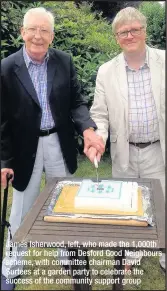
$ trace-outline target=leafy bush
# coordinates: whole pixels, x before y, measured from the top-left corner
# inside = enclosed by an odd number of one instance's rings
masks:
[[[147,20],[147,32],[148,38],[147,43],[152,46],[157,48],[164,49],[165,49],[166,45],[166,25],[165,10],[165,6],[163,6],[159,3],[155,1],[156,2],[144,2],[140,5],[139,10],[146,16]]]
[[[52,11],[55,15],[55,37],[52,46],[67,52],[71,54],[72,56],[77,70],[78,78],[81,84],[81,92],[88,104],[88,106],[91,106],[94,93],[95,81],[95,77],[99,66],[106,61],[114,57],[120,51],[113,36],[111,26],[106,20],[102,18],[101,14],[98,15],[98,21],[96,18],[96,14],[91,12],[91,4],[84,2],[81,4],[79,10],[76,6],[74,2],[57,2],[44,2],[43,6]]]

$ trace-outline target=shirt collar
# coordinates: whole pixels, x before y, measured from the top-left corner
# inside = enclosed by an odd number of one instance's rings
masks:
[[[27,68],[28,68],[31,63],[37,65],[42,65],[43,63],[48,61],[49,59],[49,51],[47,51],[47,53],[45,57],[43,62],[40,64],[32,60],[28,54],[26,50],[25,45],[23,47],[23,55]]]

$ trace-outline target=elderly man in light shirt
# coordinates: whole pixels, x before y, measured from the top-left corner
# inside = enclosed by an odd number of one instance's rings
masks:
[[[119,12],[116,16],[112,24],[113,32],[119,45],[123,52],[100,67],[97,75],[94,101],[91,110],[91,117],[96,122],[98,129],[97,134],[101,136],[105,143],[110,133],[110,147],[112,162],[112,176],[119,178],[153,178],[160,179],[164,195],[165,193],[165,51],[153,48],[146,45],[146,17],[136,9],[131,7],[127,7]],[[85,153],[93,163],[95,155],[99,161],[101,156],[95,148],[91,147]],[[161,267],[165,269],[165,254],[160,259]]]

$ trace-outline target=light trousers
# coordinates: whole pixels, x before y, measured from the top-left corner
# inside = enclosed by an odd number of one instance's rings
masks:
[[[160,146],[160,142],[156,142],[142,149],[133,145],[129,145],[129,167],[127,171],[122,173],[118,172],[115,168],[113,163],[112,168],[112,177],[115,178],[151,178],[160,179],[162,189],[165,199],[165,167],[162,155],[162,151]],[[160,263],[163,268],[165,268],[165,253],[163,253],[163,254],[160,258]],[[132,257],[125,257],[128,259],[138,260],[142,258],[142,256],[136,256]]]
[[[40,137],[39,139],[36,157],[34,166],[31,178],[27,187],[24,191],[18,191],[15,189],[13,189],[13,198],[10,217],[9,220],[11,227],[12,236],[13,236],[21,224],[25,216],[31,208],[33,204],[38,196],[40,192],[40,187],[43,171],[45,172],[45,176],[46,182],[51,178],[56,177],[70,177],[72,176],[69,172],[64,161],[61,150],[57,133],[54,133],[48,136]],[[16,255],[9,257],[8,255],[4,257],[2,265],[2,271],[3,275],[7,278],[14,278],[23,268],[22,266],[17,264],[17,260],[23,260],[24,258],[20,256]],[[24,247],[13,247],[13,253],[24,251],[27,249]],[[9,251],[9,233],[8,236],[6,246],[6,251]],[[26,171],[26,168],[21,170]],[[61,259],[67,259],[65,258],[60,258]]]

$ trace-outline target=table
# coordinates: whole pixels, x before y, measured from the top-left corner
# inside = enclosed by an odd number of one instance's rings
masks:
[[[160,182],[158,179],[120,179],[126,181],[136,181],[140,185],[144,185],[151,188],[153,193],[151,201],[155,216],[156,225],[152,227],[138,227],[126,226],[106,225],[88,224],[48,222],[43,221],[43,217],[50,202],[52,196],[52,192],[57,182],[63,180],[69,180],[69,178],[54,178],[48,182],[44,189],[40,194],[29,212],[26,216],[22,224],[17,231],[13,238],[13,242],[31,242],[29,241],[47,242],[64,241],[67,246],[68,241],[74,242],[76,239],[79,243],[80,249],[83,249],[83,242],[88,242],[90,241],[98,243],[102,241],[106,243],[113,241],[118,243],[121,240],[128,242],[131,249],[133,245],[134,240],[139,248],[156,249],[165,249],[165,206],[164,199]],[[87,291],[91,290],[91,287],[86,283],[84,284],[74,284],[74,290]],[[87,260],[86,266],[78,267],[71,266],[72,270],[77,268],[81,269],[84,268],[89,269],[89,260],[87,254],[82,255],[84,256],[79,256],[79,259]],[[122,260],[124,257],[124,248],[121,256],[115,257],[115,260],[120,260],[120,265],[115,265],[115,269],[122,269]],[[112,290],[123,290],[122,282],[123,275],[122,275],[118,284],[114,284]],[[75,250],[75,258],[78,258],[78,252],[78,248],[74,247],[68,247],[69,251]],[[137,244],[142,241],[147,241],[147,245],[148,247],[139,245]],[[84,278],[84,275],[77,275],[72,278]],[[80,181],[82,179],[72,178],[73,181]],[[154,240],[156,246],[151,244]],[[117,278],[119,276],[113,276],[113,278]],[[91,178],[94,182],[95,179]],[[118,179],[112,179],[115,180],[120,180]]]

